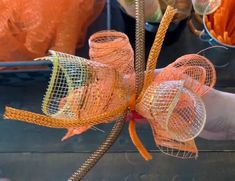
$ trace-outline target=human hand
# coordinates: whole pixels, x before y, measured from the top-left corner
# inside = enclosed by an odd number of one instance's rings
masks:
[[[213,140],[235,140],[235,120],[233,108],[235,107],[235,94],[220,91],[213,89],[212,90],[202,97],[206,107],[207,117],[206,123],[204,128],[202,132],[199,136],[206,139]]]

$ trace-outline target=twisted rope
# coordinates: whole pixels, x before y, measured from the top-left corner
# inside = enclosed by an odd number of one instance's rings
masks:
[[[86,161],[82,164],[78,170],[74,172],[72,176],[67,180],[70,181],[78,181],[82,179],[96,164],[109,149],[111,147],[118,137],[123,128],[124,124],[124,114],[117,119],[117,120],[110,133],[107,137],[105,141],[99,146],[97,150],[88,157]]]
[[[136,81],[136,95],[140,94],[141,91],[144,83],[144,79],[145,63],[145,30],[144,23],[145,25],[144,12],[144,4],[145,6],[144,0],[137,0],[135,1],[136,13],[136,24],[135,39],[136,37],[135,44],[135,63]]]
[[[83,126],[99,124],[104,122],[104,120],[109,120],[110,118],[120,114],[126,111],[127,105],[125,106],[123,106],[115,110],[111,113],[107,114],[105,113],[100,115],[96,121],[92,121],[92,117],[82,122],[80,121],[74,120],[70,120],[54,118],[39,114],[30,112],[28,111],[20,110],[9,107],[6,107],[4,115],[5,120],[6,119],[17,120],[28,123],[35,124],[42,126],[54,128],[62,128],[79,127]]]
[[[177,10],[170,6],[168,6],[162,19],[157,32],[155,39],[150,51],[147,63],[146,72],[144,83],[144,87],[143,90],[147,90],[146,89],[154,79],[154,71],[156,67],[158,59],[161,49],[166,33],[169,26]]]

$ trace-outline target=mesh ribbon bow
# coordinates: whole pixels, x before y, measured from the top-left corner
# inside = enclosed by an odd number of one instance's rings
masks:
[[[205,94],[214,86],[216,78],[214,66],[206,58],[196,54],[185,55],[179,58],[174,62],[165,68],[156,77],[154,72],[159,54],[166,31],[176,11],[175,9],[168,7],[164,15],[157,34],[148,59],[143,89],[138,97],[135,94],[135,77],[133,51],[126,35],[122,33],[113,31],[105,31],[94,34],[89,40],[90,48],[90,60],[62,53],[51,51],[52,55],[45,58],[53,61],[53,68],[50,82],[42,106],[43,115],[17,109],[6,107],[5,118],[19,120],[44,126],[56,128],[67,128],[69,131],[65,138],[82,132],[97,124],[110,122],[126,112],[133,115],[138,113],[142,117],[146,118],[151,126],[156,144],[162,152],[174,156],[184,158],[189,158],[197,156],[197,150],[194,139],[202,130],[206,120],[206,113],[204,103],[200,97]],[[133,142],[141,154],[146,160],[150,160],[151,156],[141,143],[135,131],[135,121],[131,120],[129,124],[129,130],[131,138]]]

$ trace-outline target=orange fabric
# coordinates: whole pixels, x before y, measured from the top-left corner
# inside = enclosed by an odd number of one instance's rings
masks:
[[[185,87],[186,87],[196,93],[200,96],[202,96],[208,92],[215,85],[216,81],[216,72],[212,63],[206,58],[197,54],[190,54],[179,57],[175,62],[174,62],[165,68],[155,79],[156,82],[162,82],[168,80],[185,80]]]
[[[86,34],[87,28],[101,12],[105,4],[105,0],[61,0],[18,0],[16,1],[6,0],[0,2],[0,61],[32,60],[34,58],[45,55],[49,49],[51,49],[67,53],[74,54],[76,47],[80,47],[84,42]]]
[[[139,152],[146,161],[151,160],[152,158],[152,157],[143,145],[136,133],[135,126],[135,122],[134,120],[130,120],[129,127],[129,133],[132,141],[134,145],[135,145]]]
[[[69,127],[67,132],[66,135],[60,140],[63,141],[67,139],[74,136],[74,135],[78,135],[81,134],[91,128],[91,126],[85,126],[83,127],[70,128]]]
[[[192,140],[184,142],[179,142],[173,139],[172,139],[171,135],[156,122],[155,123],[151,122],[150,123],[153,133],[156,144],[160,150],[166,154],[176,157],[187,158],[191,158],[198,157],[198,151],[194,140]]]

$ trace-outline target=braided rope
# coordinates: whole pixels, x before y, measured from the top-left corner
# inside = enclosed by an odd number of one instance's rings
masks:
[[[146,89],[154,79],[154,71],[156,67],[158,59],[161,49],[166,33],[169,26],[177,10],[170,6],[168,6],[162,19],[157,33],[153,44],[150,51],[147,63],[146,72],[144,83],[144,87],[143,90],[147,90]]]
[[[70,181],[78,181],[82,179],[95,165],[102,157],[108,150],[111,147],[118,137],[122,130],[124,125],[124,114],[117,119],[117,120],[110,133],[107,137],[105,141],[99,146],[97,150],[88,157],[86,161],[82,164],[78,170],[74,172],[72,176],[67,180]]]
[[[144,0],[138,1],[140,0],[136,0],[135,2],[136,12],[136,25],[135,38],[136,36],[135,45],[135,63],[136,81],[136,95],[137,95],[141,92],[144,82],[145,61],[145,30],[144,25],[145,21],[144,16],[144,4],[145,6]]]
[[[4,119],[17,120],[28,123],[35,124],[42,126],[54,128],[62,128],[79,127],[83,126],[99,124],[104,122],[104,120],[107,120],[107,122],[111,122],[110,118],[112,118],[117,115],[119,115],[124,112],[126,111],[127,105],[122,107],[121,107],[113,111],[112,114],[108,114],[104,113],[99,116],[95,121],[91,117],[90,119],[83,122],[76,120],[71,120],[54,118],[39,114],[30,112],[29,111],[21,110],[9,107],[6,107],[4,115]]]

